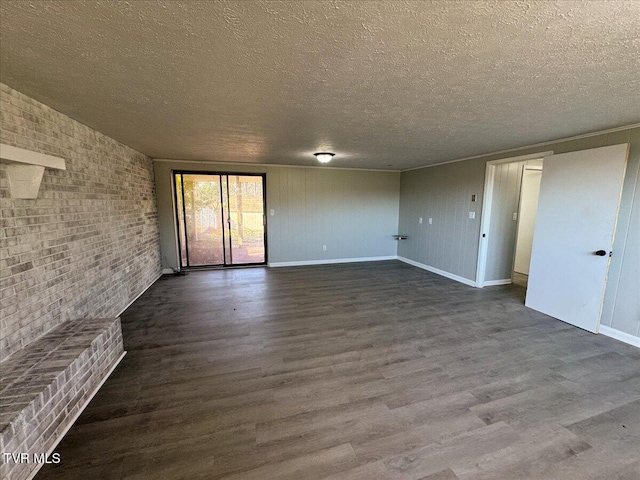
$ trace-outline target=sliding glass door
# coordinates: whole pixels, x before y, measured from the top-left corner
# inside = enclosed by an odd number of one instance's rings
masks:
[[[178,237],[179,241],[181,268],[191,267],[249,265],[266,263],[266,238],[264,208],[265,200],[264,191],[265,175],[213,173],[174,172]]]

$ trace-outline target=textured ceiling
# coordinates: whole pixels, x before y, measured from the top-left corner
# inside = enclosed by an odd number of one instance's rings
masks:
[[[517,1],[349,2],[179,1],[0,1],[1,81],[152,157],[236,162],[317,165],[311,154],[321,149],[336,152],[332,167],[405,169],[640,122],[640,1],[585,2]]]

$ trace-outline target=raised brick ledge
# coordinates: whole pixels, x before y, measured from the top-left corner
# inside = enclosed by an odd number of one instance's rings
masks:
[[[119,318],[71,320],[57,327],[10,357],[0,364],[0,452],[5,453],[46,453],[57,443],[106,377],[124,354],[120,322]],[[30,479],[41,466],[33,463],[5,463],[2,457],[0,467],[0,478],[11,480]]]

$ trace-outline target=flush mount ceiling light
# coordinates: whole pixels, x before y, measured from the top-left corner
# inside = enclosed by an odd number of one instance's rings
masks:
[[[313,154],[317,159],[320,163],[326,163],[330,162],[332,158],[335,154],[334,153],[326,152],[318,152]]]

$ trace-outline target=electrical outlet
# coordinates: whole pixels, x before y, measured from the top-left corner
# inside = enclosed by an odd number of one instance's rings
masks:
[[[419,217],[419,224],[422,224],[423,222],[423,218],[421,217]]]
[[[433,219],[431,217],[428,219],[428,223],[431,224],[433,223]]]
[[[518,216],[517,212],[514,212],[513,215],[513,220],[516,221],[517,219],[517,214]]]
[[[323,245],[323,251],[326,251],[327,249],[327,245]]]
[[[469,219],[475,219],[475,213],[477,212],[474,212],[470,211],[469,214]]]

